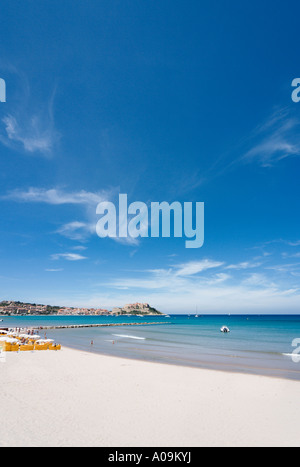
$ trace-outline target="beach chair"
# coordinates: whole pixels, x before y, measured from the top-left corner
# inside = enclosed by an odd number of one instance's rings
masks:
[[[6,342],[5,345],[6,343],[5,347],[5,351],[10,352],[18,352],[19,350],[19,344]]]
[[[50,344],[49,346],[49,350],[54,350],[58,351],[56,350],[61,350],[61,345],[54,344]]]
[[[36,343],[34,346],[34,350],[48,350],[49,345],[47,344],[40,344]]]
[[[19,350],[22,351],[33,351],[34,349],[34,345],[32,344],[22,344],[19,346]]]

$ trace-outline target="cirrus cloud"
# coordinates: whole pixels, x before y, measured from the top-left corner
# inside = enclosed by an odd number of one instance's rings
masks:
[[[81,255],[73,253],[58,253],[60,254],[55,254],[51,255],[51,259],[54,260],[58,260],[63,259],[69,261],[78,261],[87,259],[88,258]]]

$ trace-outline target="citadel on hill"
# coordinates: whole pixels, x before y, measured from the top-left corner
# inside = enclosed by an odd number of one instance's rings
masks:
[[[25,303],[17,301],[2,301],[0,304],[0,315],[139,315],[143,316],[148,315],[161,315],[163,314],[146,303],[140,303],[128,304],[121,308],[115,308],[111,311],[100,308],[83,308],[65,307],[35,304]]]

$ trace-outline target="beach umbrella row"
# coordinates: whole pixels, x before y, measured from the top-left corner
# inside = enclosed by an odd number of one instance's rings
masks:
[[[6,344],[15,345],[15,350],[49,350],[47,349],[54,350],[60,350],[62,346],[54,344],[53,346],[54,340],[52,339],[41,339],[40,336],[34,335],[35,336],[24,334],[18,335],[18,338],[12,337],[11,333],[4,335],[0,335],[0,343]],[[24,339],[26,342],[22,343],[20,339]],[[30,341],[34,341],[34,345],[32,342],[30,345]]]

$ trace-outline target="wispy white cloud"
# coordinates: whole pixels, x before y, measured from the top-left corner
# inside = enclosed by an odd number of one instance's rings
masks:
[[[69,261],[78,261],[87,259],[88,258],[81,255],[73,253],[58,253],[60,254],[55,254],[51,255],[51,259],[54,260],[58,260],[63,259]]]
[[[300,252],[296,253],[292,255],[290,255],[290,257],[295,258],[300,258]]]
[[[56,232],[72,240],[83,241],[87,239],[91,234],[95,233],[95,224],[75,221],[65,224],[59,228]]]
[[[14,190],[3,196],[2,199],[11,200],[19,202],[38,203],[44,203],[52,205],[60,205],[69,204],[91,206],[91,205],[96,207],[99,202],[107,200],[110,195],[108,191],[94,192],[90,192],[83,190],[75,192],[68,191],[57,188],[48,189],[31,187],[27,190]]]
[[[252,273],[242,280],[242,284],[248,286],[262,288],[260,287],[267,288],[276,288],[276,284],[272,281],[268,280],[270,279],[265,275],[261,273]]]
[[[245,261],[247,262],[243,262],[236,264],[232,264],[227,266],[226,269],[234,269],[238,270],[245,269],[250,269],[259,267],[263,264],[260,262],[254,263]]]
[[[269,119],[256,129],[252,138],[252,147],[243,155],[242,160],[249,162],[256,161],[263,167],[271,167],[276,163],[286,158],[294,156],[300,156],[300,136],[299,132],[300,128],[300,121],[292,116],[286,109],[276,111]]]
[[[96,226],[98,219],[96,212],[96,206],[101,202],[105,202],[113,200],[117,192],[115,188],[93,192],[84,190],[76,191],[69,191],[59,188],[53,188],[49,189],[32,187],[26,190],[13,190],[0,197],[3,200],[9,200],[22,203],[42,203],[55,206],[66,205],[75,205],[82,206],[85,211],[85,215],[86,219],[68,222],[60,226],[55,232],[65,237],[75,241],[85,241],[91,236],[96,234]],[[139,239],[128,236],[124,238],[118,237],[108,238],[120,244],[136,247],[141,243]]]
[[[272,270],[278,272],[288,273],[293,272],[299,270],[300,266],[300,263],[298,262],[299,263],[281,264],[271,265],[266,267],[265,269],[270,270]]]
[[[60,269],[45,269],[46,272],[61,272],[65,270],[62,268],[58,268]]]
[[[198,170],[194,171],[192,175],[186,172],[183,176],[185,182],[178,187],[178,182],[176,185],[176,190],[181,192],[190,191],[202,185],[210,183],[220,177],[239,168],[244,164],[256,163],[263,167],[268,168],[273,166],[282,160],[291,157],[296,157],[300,156],[300,120],[292,116],[292,109],[281,108],[274,111],[265,121],[260,124],[248,135],[244,137],[234,146],[225,151],[207,168],[205,172]]]
[[[18,75],[20,80],[20,85],[19,90],[22,89],[21,94],[11,100],[10,112],[3,117],[0,123],[0,142],[7,147],[32,155],[36,155],[48,156],[52,154],[54,149],[59,141],[61,136],[55,127],[54,116],[54,101],[56,90],[55,88],[50,97],[42,102],[36,102],[36,99],[31,95],[30,88],[27,77],[18,70],[14,70],[14,73]]]
[[[18,121],[17,118],[11,115],[7,115],[1,120],[4,125],[4,131],[0,136],[0,141],[6,146],[15,148],[22,147],[25,152],[33,154],[33,153],[50,154],[59,139],[59,135],[51,123],[43,121],[40,117],[36,115],[23,121]]]
[[[208,269],[217,268],[223,265],[224,263],[222,262],[205,259],[204,260],[198,261],[193,261],[186,263],[181,264],[176,266],[177,270],[175,274],[178,276],[188,276],[200,273]]]
[[[287,242],[288,245],[294,247],[300,246],[300,239],[299,241],[291,242]]]
[[[78,246],[73,246],[72,249],[76,251],[83,251],[87,249],[88,248],[82,245],[76,245]]]
[[[222,272],[215,274],[211,274],[208,276],[199,276],[198,274],[209,269],[220,267],[224,263],[210,260],[202,260],[204,261],[186,263],[166,269],[155,269],[144,271],[140,271],[139,277],[132,277],[118,278],[109,283],[110,286],[123,289],[126,288],[142,288],[152,290],[158,289],[181,290],[189,290],[191,286],[196,287],[200,285],[205,286],[209,286],[219,284],[230,279],[230,275]]]
[[[17,189],[9,192],[0,198],[3,200],[9,200],[21,203],[43,203],[48,205],[57,206],[72,205],[84,208],[81,215],[85,219],[67,222],[59,227],[55,232],[65,237],[75,241],[86,241],[92,235],[96,233],[96,224],[97,220],[96,213],[96,206],[101,202],[110,200],[112,196],[113,190],[105,190],[94,192],[84,190],[76,191],[72,191],[59,188],[53,188],[49,189],[32,187],[26,190]]]

